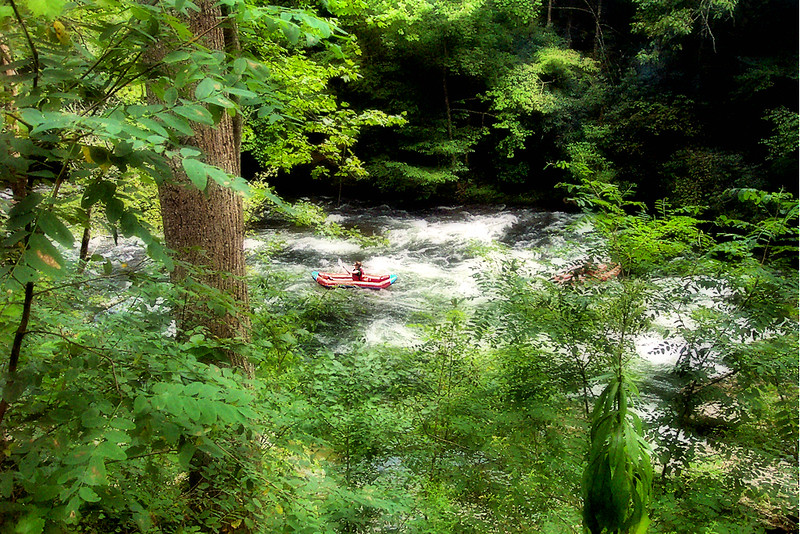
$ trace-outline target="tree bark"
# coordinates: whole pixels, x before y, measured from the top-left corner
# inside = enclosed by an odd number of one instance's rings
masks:
[[[174,180],[159,185],[159,197],[166,244],[177,253],[177,259],[199,269],[202,273],[198,280],[231,298],[239,306],[239,311],[221,316],[213,314],[203,303],[188,299],[186,305],[175,313],[180,332],[198,326],[204,326],[212,336],[221,339],[236,339],[246,342],[250,340],[250,322],[247,313],[249,302],[245,276],[243,200],[240,196],[210,179],[204,192],[191,185],[179,161],[172,161]],[[219,123],[213,126],[193,125],[195,135],[183,142],[198,148],[205,156],[205,162],[237,176],[241,175],[240,154],[240,125],[224,112]],[[220,24],[223,16],[221,9],[210,0],[195,2],[201,10],[189,20],[189,26],[195,35],[202,35],[201,43],[210,50],[230,50],[230,46],[238,46],[235,29],[230,23]],[[234,351],[228,351],[227,355],[232,365],[252,376],[253,367],[244,356]],[[179,265],[172,273],[172,282],[182,283],[190,273]]]
[[[442,68],[442,84],[445,110],[446,114],[447,128],[448,140],[452,142],[454,137],[452,115],[448,87],[448,68],[446,64],[448,60],[448,49],[445,42],[444,49],[444,59],[445,63]],[[455,166],[456,162],[456,155],[454,152],[451,156],[451,165]]]
[[[602,17],[603,5],[602,0],[597,0],[597,3],[595,15],[595,25],[594,48],[593,52],[596,59],[599,53],[603,50],[602,36],[601,21]]]

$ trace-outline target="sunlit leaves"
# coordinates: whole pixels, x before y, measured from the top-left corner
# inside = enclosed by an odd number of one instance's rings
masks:
[[[190,29],[176,14],[187,15],[198,9],[194,3],[182,0],[158,6],[135,2],[100,0],[68,5],[62,1],[29,0],[21,4],[32,44],[18,25],[5,35],[6,42],[19,56],[11,67],[19,69],[33,64],[32,52],[37,51],[38,70],[14,77],[14,113],[8,117],[3,146],[10,158],[2,179],[14,172],[25,172],[32,178],[78,182],[90,178],[81,206],[86,210],[99,201],[105,208],[106,220],[125,235],[142,237],[151,252],[161,258],[165,256],[119,188],[108,185],[137,179],[133,172],[150,174],[158,183],[171,178],[167,161],[179,152],[186,138],[193,136],[198,126],[214,126],[224,114],[239,115],[243,106],[254,106],[277,121],[282,117],[271,94],[275,92],[268,67],[249,57],[232,57],[200,46]],[[18,209],[9,222],[9,245],[22,243],[29,248],[18,274],[25,279],[31,278],[23,270],[35,265],[52,273],[65,267],[53,243],[69,248],[75,243],[60,211],[47,209],[36,212]],[[273,7],[253,7],[237,1],[231,16],[239,18],[245,34],[255,24],[272,25],[293,43],[316,44],[341,32],[333,23],[296,10]],[[193,182],[204,190],[209,177],[220,185],[243,193],[248,188],[243,180],[201,163],[196,154],[182,165]],[[161,39],[167,52],[149,69],[142,70],[135,63]],[[161,99],[162,104],[144,103],[146,90]],[[69,9],[63,20],[48,21],[65,10]],[[12,15],[4,5],[3,16]],[[24,229],[33,223],[33,232]],[[101,174],[105,180],[92,179]]]
[[[24,4],[26,4],[29,10],[36,16],[43,16],[52,19],[60,15],[66,3],[66,0],[24,0]]]

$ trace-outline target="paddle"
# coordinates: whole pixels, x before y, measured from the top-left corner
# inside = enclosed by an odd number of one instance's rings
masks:
[[[350,273],[350,272],[344,264],[340,258],[337,259],[337,260],[340,267],[347,272]]]

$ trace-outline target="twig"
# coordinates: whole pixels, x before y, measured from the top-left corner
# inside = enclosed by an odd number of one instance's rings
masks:
[[[8,373],[9,377],[6,386],[10,385],[14,382],[23,339],[28,332],[27,327],[29,321],[33,299],[33,290],[34,286],[33,282],[28,282],[25,286],[25,299],[23,305],[23,310],[19,325],[15,334],[12,347],[9,358]],[[5,414],[9,406],[9,402],[4,398],[0,403],[0,424],[1,426]]]
[[[108,460],[107,463],[114,463],[141,458],[176,452],[176,449],[166,449],[164,450],[156,451],[148,453],[145,453],[133,456],[128,457],[124,460]]]
[[[40,69],[38,51],[35,46],[24,22],[20,14],[16,5],[15,0],[9,0],[10,3],[16,18],[22,28],[32,52],[34,76],[33,81],[33,89],[37,88],[40,73]],[[0,420],[2,419],[0,415]]]

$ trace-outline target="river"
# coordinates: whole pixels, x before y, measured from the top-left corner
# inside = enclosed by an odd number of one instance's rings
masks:
[[[344,351],[349,344],[412,346],[419,341],[419,330],[408,325],[453,307],[454,303],[469,311],[485,300],[475,276],[482,270],[514,259],[520,272],[527,276],[548,278],[587,258],[598,243],[596,236],[580,215],[516,207],[494,206],[455,207],[444,206],[412,212],[385,206],[346,204],[336,207],[331,204],[327,207],[330,220],[347,228],[356,227],[366,234],[385,236],[389,243],[385,246],[363,248],[353,240],[325,237],[307,228],[298,228],[278,218],[265,218],[254,230],[246,243],[254,269],[282,273],[289,281],[285,290],[301,294],[330,291],[316,284],[311,277],[312,270],[341,272],[339,260],[349,265],[361,260],[367,273],[393,273],[398,275],[398,281],[387,290],[376,291],[349,289],[353,296],[365,310],[351,332],[322,340],[322,344],[334,352]],[[637,339],[637,370],[646,379],[645,396],[650,398],[642,407],[652,419],[658,400],[670,389],[668,372],[678,356],[673,352],[653,350],[664,340],[660,335],[649,333]],[[278,249],[270,255],[267,264],[259,262],[257,251],[262,248]]]
[[[293,280],[286,291],[302,292],[326,291],[314,282],[310,274],[312,270],[342,272],[338,260],[350,265],[355,261],[362,261],[366,273],[395,273],[398,281],[386,291],[353,290],[371,308],[361,325],[361,337],[368,344],[410,344],[416,337],[406,326],[419,315],[449,307],[455,300],[467,306],[478,303],[484,298],[473,275],[486,267],[486,262],[515,258],[530,275],[562,268],[585,253],[577,243],[567,244],[581,232],[571,226],[577,221],[576,215],[523,208],[487,207],[443,207],[411,212],[384,206],[373,207],[354,204],[345,204],[329,210],[329,219],[347,228],[356,227],[366,234],[386,236],[389,245],[364,248],[352,240],[323,237],[308,229],[299,229],[274,219],[268,219],[258,226],[245,245],[251,253],[271,243],[280,243],[281,250],[270,257],[268,266],[255,263],[256,267],[284,273]]]

